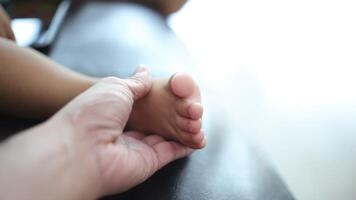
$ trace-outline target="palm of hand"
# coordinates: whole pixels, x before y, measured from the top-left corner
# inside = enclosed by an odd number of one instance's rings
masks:
[[[94,180],[101,188],[102,194],[109,194],[124,191],[142,182],[148,178],[159,169],[168,163],[174,160],[185,156],[192,152],[191,149],[175,142],[166,140],[160,136],[156,135],[147,135],[137,132],[122,132],[125,126],[132,108],[133,100],[128,94],[127,87],[108,80],[96,85],[78,97],[78,98],[68,105],[64,112],[67,117],[74,120],[76,129],[76,143],[74,148],[83,148],[78,144],[84,144],[84,150],[76,157],[81,158],[85,157],[95,161],[87,165],[95,165],[94,170],[88,174],[95,174],[99,180]]]
[[[102,159],[102,166],[103,180],[109,184],[104,187],[109,190],[104,193],[122,192],[144,181],[159,169],[171,161],[186,156],[193,151],[189,148],[181,145],[175,142],[166,140],[160,136],[156,135],[150,135],[148,136],[138,132],[127,132],[122,134],[117,138],[116,142],[103,147],[100,156]],[[118,191],[117,188],[121,188]]]

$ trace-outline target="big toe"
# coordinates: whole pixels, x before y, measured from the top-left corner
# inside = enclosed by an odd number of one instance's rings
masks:
[[[177,73],[173,75],[170,80],[170,87],[174,95],[175,95],[181,98],[187,98],[193,95],[196,86],[194,81],[191,76],[185,73]]]

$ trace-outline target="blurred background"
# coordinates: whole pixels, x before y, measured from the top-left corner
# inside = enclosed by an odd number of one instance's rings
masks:
[[[215,101],[227,108],[226,119],[235,121],[238,130],[255,143],[271,160],[297,199],[356,199],[356,193],[356,36],[356,2],[349,0],[309,0],[291,1],[273,0],[269,1],[257,0],[242,1],[228,0],[190,0],[181,11],[170,18],[169,23],[194,57],[204,81],[209,87],[210,94],[215,94]]]
[[[191,71],[200,83],[204,102],[215,102],[205,106],[214,111],[213,115],[228,124],[233,124],[232,128],[250,140],[252,144],[270,160],[297,199],[310,200],[356,199],[356,117],[356,2],[349,0],[307,0],[291,1],[273,0],[269,1],[257,0],[240,1],[232,0],[189,0],[180,11],[168,17],[168,23],[185,47],[176,42],[171,42],[172,35],[164,29],[143,31],[146,27],[135,16],[142,19],[142,15],[136,13],[126,18],[125,8],[131,9],[130,5],[117,10],[125,14],[112,14],[105,16],[107,11],[103,9],[99,12],[102,16],[111,18],[105,25],[95,18],[85,23],[75,17],[68,23],[63,37],[56,43],[58,50],[53,51],[50,57],[66,65],[84,73],[105,75],[113,73],[129,75],[132,71],[132,66],[143,63],[163,69],[169,67],[175,71],[180,66],[191,68],[186,54],[177,53],[179,49],[187,48],[196,67]],[[24,26],[27,22],[22,21],[18,25],[14,20],[12,25],[16,35],[34,35],[31,42],[22,45],[27,46],[38,41],[38,37],[49,28],[59,3],[64,1],[36,1],[16,0],[10,1],[0,0],[13,18],[34,17],[41,19],[32,20],[29,26]],[[87,47],[97,45],[97,38],[78,34],[77,24],[84,24],[81,30],[91,36],[107,34],[99,41],[113,50],[98,52]],[[179,9],[184,0],[176,0],[178,6],[160,9],[160,15],[150,15],[154,24],[162,23],[168,14]],[[149,38],[159,43],[148,44],[137,40],[129,40],[123,26],[134,32],[135,37],[145,40]],[[59,15],[57,25],[49,36],[43,38],[52,43],[63,16]],[[89,11],[81,12],[78,16],[96,15],[97,9],[88,5]],[[122,26],[108,31],[107,26],[118,22],[114,20],[120,20]],[[152,8],[156,5],[153,1],[134,1],[144,3]],[[98,63],[109,68],[100,67],[97,71],[89,69]],[[131,66],[126,72],[119,71],[121,66]],[[92,58],[84,61],[77,63],[80,56]],[[149,11],[139,8],[137,12],[144,13]],[[141,48],[145,50],[145,56],[138,51]],[[109,59],[102,59],[113,55],[117,55]],[[132,62],[122,60],[129,57]],[[126,48],[119,48],[123,43]],[[223,131],[219,137],[224,137]]]

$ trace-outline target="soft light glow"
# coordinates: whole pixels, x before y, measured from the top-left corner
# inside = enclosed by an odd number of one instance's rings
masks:
[[[356,114],[356,24],[356,0],[302,0],[294,1],[272,0],[268,1],[260,0],[190,0],[184,9],[170,19],[170,23],[197,61],[201,74],[211,91],[203,91],[203,94],[211,94],[214,103],[227,107],[227,112],[222,113],[219,119],[231,120],[241,133],[250,138],[267,153],[297,199],[355,199],[356,136]],[[225,137],[221,132],[218,137]]]
[[[14,32],[17,42],[19,46],[27,47],[33,43],[38,37],[40,32],[41,26],[41,22],[39,19],[33,18],[26,18],[24,19],[15,19],[11,21],[11,26]]]
[[[229,89],[229,84],[225,80],[234,78],[241,69],[256,75],[261,82],[265,94],[272,103],[284,105],[290,107],[300,106],[305,107],[326,106],[331,104],[348,103],[356,103],[356,93],[355,89],[356,81],[356,28],[355,24],[356,14],[356,2],[349,0],[331,1],[317,0],[284,1],[280,0],[265,1],[261,0],[239,1],[229,0],[191,0],[182,12],[171,18],[170,24],[186,44],[198,62],[200,68],[208,80],[215,80],[214,85],[220,84]]]

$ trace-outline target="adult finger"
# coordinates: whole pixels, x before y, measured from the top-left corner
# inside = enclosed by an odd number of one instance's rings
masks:
[[[131,77],[127,79],[125,79],[125,81],[127,85],[130,89],[133,94],[135,100],[139,99],[145,96],[150,90],[152,85],[152,81],[151,77],[147,68],[143,67],[139,67],[136,71],[136,73]]]
[[[123,133],[126,134],[126,135],[135,139],[140,140],[144,139],[146,136],[145,134],[135,131],[128,131]]]
[[[147,137],[143,138],[142,142],[143,142],[150,146],[153,146],[166,140],[162,137],[157,135],[148,135],[150,136],[145,136]]]
[[[194,150],[190,148],[176,142],[172,141],[164,141],[153,146],[154,151],[155,150],[159,163],[158,167],[160,168],[177,159],[179,159],[187,156],[193,152]]]

